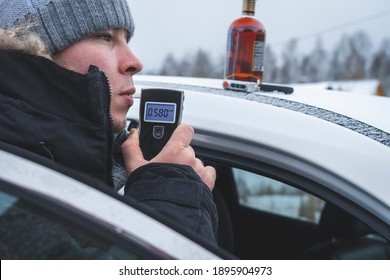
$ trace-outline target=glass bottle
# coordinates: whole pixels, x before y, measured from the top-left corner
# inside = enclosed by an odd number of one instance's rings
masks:
[[[242,17],[232,22],[228,30],[227,50],[225,64],[224,79],[237,80],[260,83],[263,82],[263,76],[264,66],[263,66],[265,46],[265,39],[266,33],[263,24],[255,18],[255,8],[256,0],[243,0]]]

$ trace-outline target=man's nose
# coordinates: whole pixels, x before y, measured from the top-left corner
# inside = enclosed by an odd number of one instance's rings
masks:
[[[125,72],[125,73],[133,75],[139,72],[143,69],[143,65],[136,55],[132,52],[130,48],[126,48],[128,49],[124,52],[124,56],[122,59],[121,71]]]

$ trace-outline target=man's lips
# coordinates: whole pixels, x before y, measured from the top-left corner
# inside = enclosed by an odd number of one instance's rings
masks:
[[[136,90],[134,86],[130,87],[130,88],[123,91],[124,92],[119,93],[119,95],[132,95],[134,94]]]
[[[119,96],[123,97],[123,98],[125,101],[127,105],[132,106],[134,102],[133,97],[133,96],[135,92],[135,88],[132,88],[127,91],[125,91],[119,94]]]

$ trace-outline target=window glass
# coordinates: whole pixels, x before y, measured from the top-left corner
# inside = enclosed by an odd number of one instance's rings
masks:
[[[252,208],[303,220],[318,223],[322,209],[325,203],[318,198],[289,185],[267,177],[239,169],[233,169],[233,174],[237,189],[240,205]]]
[[[0,255],[1,259],[136,259],[140,257],[137,253],[124,248],[108,240],[97,233],[82,228],[75,223],[69,222],[58,215],[47,210],[34,205],[13,195],[0,191]]]

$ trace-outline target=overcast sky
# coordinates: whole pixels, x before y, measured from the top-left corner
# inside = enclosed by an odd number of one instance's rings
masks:
[[[189,54],[194,54],[199,48],[208,51],[214,58],[225,53],[227,30],[231,22],[241,15],[242,0],[128,0],[136,25],[136,33],[129,46],[143,62],[145,71],[158,69],[166,55],[171,52],[179,59]],[[358,30],[366,30],[376,49],[385,37],[390,37],[390,0],[257,0],[256,9],[256,17],[264,24],[267,33],[266,42],[277,52],[281,50],[286,42],[293,38],[298,38],[299,50],[304,53],[310,51],[317,37],[321,35],[324,46],[331,50],[344,34],[352,34]]]

